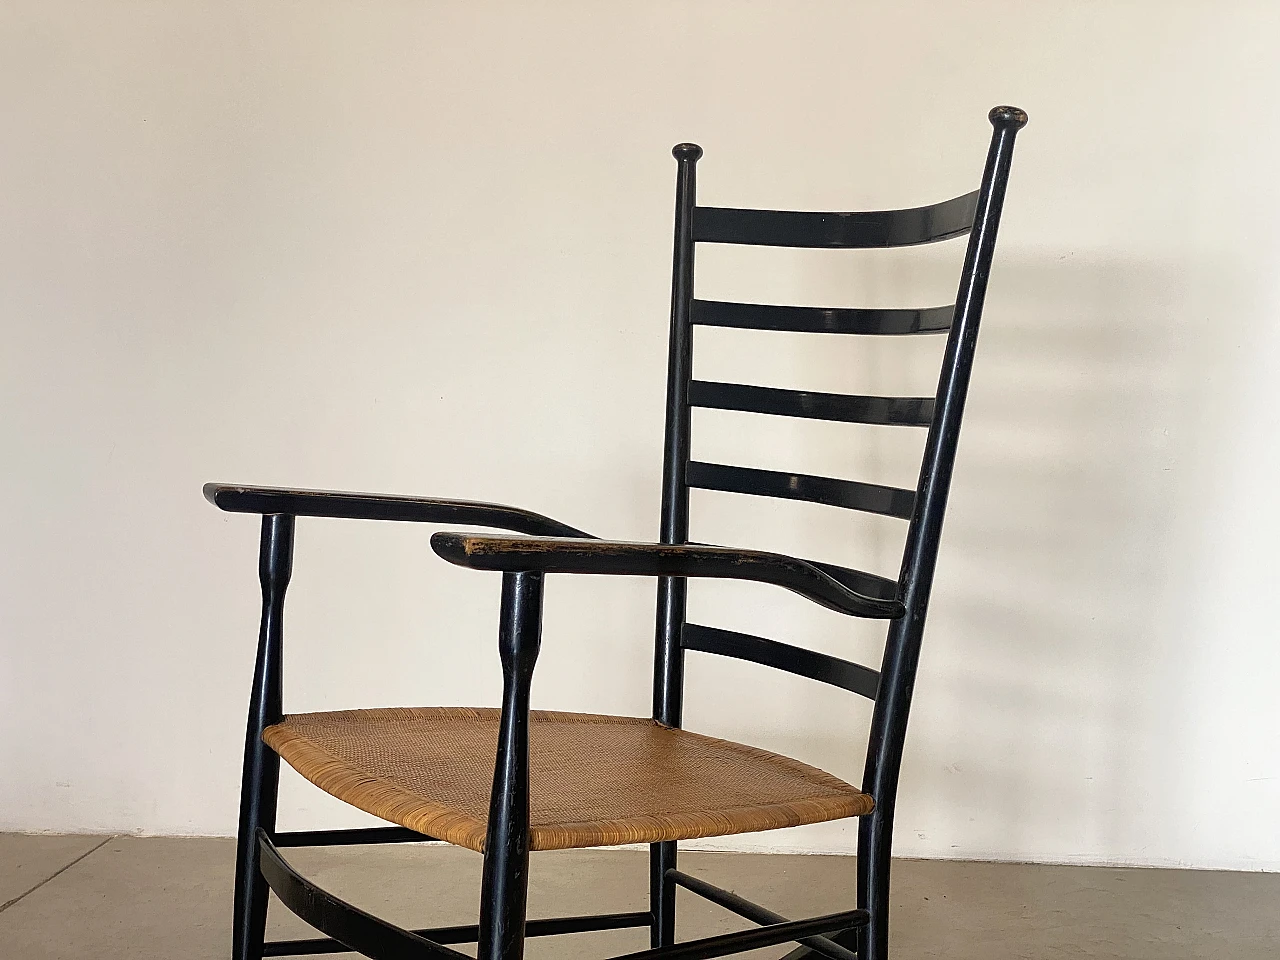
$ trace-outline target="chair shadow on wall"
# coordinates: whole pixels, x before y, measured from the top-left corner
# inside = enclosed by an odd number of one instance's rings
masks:
[[[1175,264],[1060,256],[1040,260],[1008,251],[995,267],[941,557],[918,694],[932,722],[918,724],[908,750],[905,808],[937,805],[927,819],[964,840],[958,845],[937,837],[939,853],[954,845],[961,855],[1097,861],[1135,852],[1150,812],[1139,798],[1151,791],[1152,744],[1178,734],[1162,724],[1160,698],[1186,695],[1181,716],[1194,723],[1191,692],[1167,688],[1185,638],[1176,627],[1173,599],[1195,576],[1176,562],[1183,555],[1178,508],[1188,493],[1177,465],[1200,461],[1216,439],[1208,430],[1197,436],[1188,414],[1210,402],[1202,374],[1210,360],[1198,348],[1224,339],[1186,336],[1187,327],[1211,312],[1193,310],[1188,271]],[[978,770],[956,762],[961,743],[967,755],[982,757]]]
[[[1182,335],[1225,305],[1199,308],[1184,265],[1005,250],[996,260],[977,356],[906,753],[895,851],[907,855],[1101,861],[1133,848],[1147,814],[1134,799],[1150,788],[1154,743],[1178,734],[1167,726],[1168,701],[1184,696],[1183,721],[1194,723],[1193,693],[1170,688],[1181,642],[1170,600],[1195,574],[1170,562],[1180,555],[1179,503],[1196,496],[1176,466],[1206,457],[1216,437],[1186,414],[1206,407],[1203,346],[1223,339]],[[896,576],[903,527],[891,519],[832,520],[828,509],[805,504],[787,515],[792,528],[780,541],[766,527],[779,502],[728,505],[712,494],[693,503],[694,537],[791,552]],[[831,701],[795,690],[782,698],[790,734],[762,719],[751,696],[730,712],[762,745],[816,762],[857,782],[866,720],[870,707],[833,728]],[[899,393],[903,373],[931,394],[918,372],[935,376],[943,339],[933,338],[935,354],[895,366],[895,343],[812,343],[778,386],[839,389],[853,378],[864,392]],[[936,291],[955,281],[957,252],[940,245],[903,275],[879,267],[852,277],[846,263],[829,257],[802,264],[793,279],[831,304],[859,302],[858,292],[895,294],[920,285]],[[749,613],[775,620],[764,633],[877,665],[884,628],[807,612],[771,594]],[[908,456],[899,451],[902,428],[830,426],[872,433],[812,435],[805,442],[839,450],[809,451],[841,476],[913,486],[914,476],[883,474],[884,459],[918,467],[919,434]],[[698,689],[727,670],[751,684],[750,666],[690,664],[691,722],[702,720]],[[749,629],[754,621],[732,609],[728,587],[699,587],[731,628]],[[772,698],[777,680],[771,676],[752,689]],[[762,462],[760,466],[797,469],[796,463]],[[713,352],[698,343],[695,364]],[[768,430],[805,429],[784,423]]]

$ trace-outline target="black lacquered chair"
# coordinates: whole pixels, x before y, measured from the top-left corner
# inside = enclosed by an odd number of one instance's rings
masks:
[[[1016,107],[996,107],[989,115],[994,131],[979,190],[929,207],[870,213],[813,213],[701,207],[695,201],[696,144],[675,147],[678,171],[660,544],[610,542],[522,508],[472,502],[210,484],[204,494],[224,511],[262,514],[260,561],[263,609],[246,741],[234,906],[234,960],[354,951],[389,960],[466,956],[446,944],[476,942],[481,960],[519,960],[526,937],[629,927],[648,927],[652,948],[625,957],[694,960],[795,941],[791,959],[814,954],[839,960],[887,960],[891,828],[907,719],[966,393],[1016,133],[1027,121]],[[431,547],[449,563],[503,573],[498,646],[505,678],[501,708],[393,708],[286,716],[282,704],[282,617],[297,516],[477,525],[513,531],[521,536],[438,532]],[[652,718],[635,718],[529,710],[530,684],[540,644],[542,581],[548,573],[633,575],[658,578]],[[831,309],[698,300],[693,295],[694,248],[699,242],[818,248],[879,248],[930,243],[966,234],[969,239],[955,305],[917,309]],[[685,650],[746,659],[849,690],[875,700],[864,777],[859,788],[793,759],[681,729]],[[694,325],[832,334],[897,335],[948,333],[941,373],[934,398],[848,396],[692,380]],[[854,423],[928,427],[916,490],[690,460],[691,411],[693,406]],[[677,841],[825,821],[860,816],[857,906],[831,915],[793,921],[677,869]],[[484,853],[479,925],[405,931],[337,899],[298,874],[281,855],[282,847],[433,840],[448,841]],[[896,581],[847,568],[762,552],[688,543],[689,491],[690,487],[816,502],[909,520],[900,575]],[[782,586],[842,614],[888,621],[887,641],[879,671],[769,639],[686,622],[688,577],[736,578]],[[632,913],[526,920],[529,851],[638,842],[650,844],[650,906]],[[318,787],[397,826],[371,829],[285,832],[275,826],[280,757]],[[683,887],[758,925],[745,931],[675,944],[675,888]],[[326,937],[264,943],[268,890]]]

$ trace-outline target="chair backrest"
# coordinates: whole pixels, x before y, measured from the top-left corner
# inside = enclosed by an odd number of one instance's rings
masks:
[[[659,581],[653,717],[667,725],[680,726],[683,694],[683,650],[692,649],[747,659],[839,686],[876,700],[863,787],[880,804],[892,805],[921,640],[983,304],[1016,133],[1027,121],[1018,108],[998,107],[989,112],[994,131],[979,189],[951,200],[913,209],[850,213],[791,212],[697,206],[695,196],[696,163],[703,153],[696,144],[679,144],[672,152],[678,162],[674,255],[660,540],[675,544],[688,542],[690,487],[803,500],[910,520],[898,581],[829,564],[814,564],[855,591],[872,597],[902,600],[906,614],[890,623],[880,671],[764,638],[686,623],[686,582],[674,576]],[[698,300],[693,295],[694,250],[698,243],[846,249],[899,247],[970,235],[955,304],[921,309],[820,308]],[[912,335],[948,332],[936,395],[932,398],[851,396],[692,380],[692,346],[694,325],[833,334]],[[695,406],[856,423],[928,427],[919,480],[915,490],[690,460],[691,408]]]

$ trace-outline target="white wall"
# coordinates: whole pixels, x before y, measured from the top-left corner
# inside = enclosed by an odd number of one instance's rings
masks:
[[[1276,626],[1278,295],[1280,12],[1273,3],[402,3],[64,4],[18,0],[0,10],[0,431],[7,465],[0,473],[0,829],[225,834],[234,829],[245,703],[257,629],[256,521],[205,505],[198,488],[213,479],[516,501],[615,538],[649,539],[656,534],[675,141],[700,141],[702,199],[710,204],[851,209],[924,203],[973,188],[989,133],[984,112],[999,101],[1026,107],[961,452],[904,771],[896,850],[907,855],[1280,869],[1280,657]],[[287,698],[290,709],[495,701],[497,577],[448,567],[429,553],[426,528],[301,520],[288,614]],[[552,580],[536,705],[644,714],[648,707],[653,585],[642,580]],[[688,724],[788,752],[856,781],[870,708],[847,695],[745,664],[689,658]],[[714,250],[701,260],[702,294],[872,305],[947,302],[962,252],[954,243],[896,254]],[[876,343],[712,331],[698,340],[700,375],[834,390],[927,391],[940,342]],[[754,424],[709,414],[697,420],[697,455],[909,483],[911,433],[831,425]],[[695,537],[792,550],[892,573],[902,525],[712,494],[694,499]],[[694,615],[875,661],[879,634],[769,587],[697,586]],[[853,830],[838,824],[732,839],[733,848],[852,851]],[[360,822],[297,778],[286,783],[282,821],[295,826]]]

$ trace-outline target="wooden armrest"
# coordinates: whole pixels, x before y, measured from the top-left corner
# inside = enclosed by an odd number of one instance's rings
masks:
[[[558,538],[532,538],[439,532],[430,537],[434,551],[450,563],[485,570],[617,575],[709,577],[750,580],[782,586],[838,612],[862,617],[891,619],[902,616],[904,609],[900,601],[865,596],[852,590],[811,563],[779,554],[701,545],[669,545]]]
[[[532,535],[572,538],[591,538],[589,534],[545,516],[513,506],[468,501],[332,491],[301,490],[208,483],[203,488],[205,498],[220,509],[231,512],[411,522],[474,524],[510,530]]]

